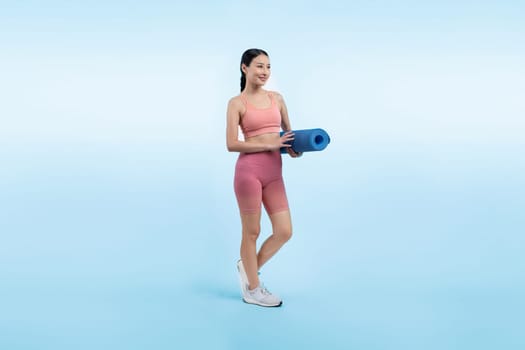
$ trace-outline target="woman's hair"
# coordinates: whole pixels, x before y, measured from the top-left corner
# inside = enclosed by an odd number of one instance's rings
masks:
[[[245,88],[246,84],[246,78],[245,74],[242,70],[242,64],[249,66],[254,58],[262,54],[268,57],[270,56],[264,50],[260,49],[253,48],[245,51],[242,56],[241,61],[240,69],[241,71],[241,81],[240,85],[241,89],[241,93]]]

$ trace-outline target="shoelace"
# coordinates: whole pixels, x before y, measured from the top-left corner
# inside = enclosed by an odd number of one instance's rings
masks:
[[[263,284],[261,287],[261,291],[263,295],[271,295],[271,294],[268,290]]]

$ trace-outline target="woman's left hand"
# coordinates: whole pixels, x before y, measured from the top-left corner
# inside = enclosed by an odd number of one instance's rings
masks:
[[[296,152],[291,148],[293,147],[288,147],[287,150],[288,154],[292,157],[294,158],[301,157],[303,153],[301,152]]]

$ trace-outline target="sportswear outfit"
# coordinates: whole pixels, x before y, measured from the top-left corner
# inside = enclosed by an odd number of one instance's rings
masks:
[[[240,153],[235,167],[234,186],[235,193],[239,208],[241,214],[249,214],[260,213],[262,203],[269,215],[289,209],[282,173],[282,160],[280,150],[249,153]],[[251,105],[242,93],[240,97],[247,110],[241,118],[240,125],[245,139],[251,137],[267,133],[279,133],[281,129],[281,113],[272,93],[268,93],[271,103],[270,107],[261,109]],[[272,294],[262,284],[250,291],[248,279],[241,260],[237,262],[243,300],[247,303],[270,307],[281,306],[282,302],[280,298]]]

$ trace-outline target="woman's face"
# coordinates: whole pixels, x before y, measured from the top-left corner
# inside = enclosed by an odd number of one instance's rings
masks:
[[[264,85],[270,77],[271,69],[269,59],[266,55],[262,54],[253,59],[249,66],[243,64],[242,67],[243,71],[246,75],[247,83],[254,84],[260,86]]]

